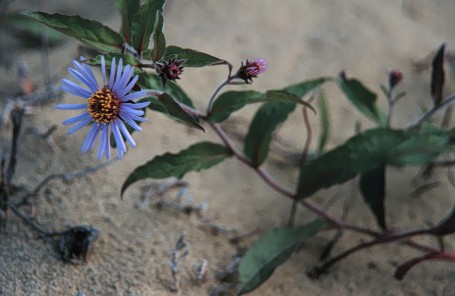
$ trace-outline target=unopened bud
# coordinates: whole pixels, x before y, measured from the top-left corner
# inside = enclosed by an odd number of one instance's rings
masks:
[[[246,60],[245,64],[242,62],[240,67],[237,72],[237,76],[242,79],[247,83],[251,83],[253,82],[253,78],[256,78],[260,73],[264,72],[267,68],[265,60],[259,58],[253,61]]]
[[[403,75],[401,71],[397,70],[393,70],[389,72],[389,85],[390,89],[392,89],[400,83],[403,78]]]

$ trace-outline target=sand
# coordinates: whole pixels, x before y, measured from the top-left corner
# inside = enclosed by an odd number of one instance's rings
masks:
[[[138,147],[129,150],[124,159],[94,174],[69,182],[53,181],[35,199],[37,221],[44,229],[59,231],[71,226],[87,223],[102,231],[96,242],[93,255],[87,264],[75,265],[62,262],[52,245],[42,240],[14,215],[10,215],[5,232],[0,234],[0,295],[75,295],[79,290],[88,295],[175,295],[169,290],[172,280],[169,266],[174,245],[181,233],[185,233],[190,252],[181,265],[181,295],[207,295],[211,288],[220,284],[216,279],[216,273],[225,267],[237,250],[223,235],[214,235],[200,227],[202,221],[195,215],[189,216],[177,210],[155,208],[153,201],[143,209],[139,208],[144,192],[143,187],[151,184],[153,180],[137,183],[126,192],[122,201],[119,194],[122,182],[135,167],[166,151],[177,152],[198,141],[219,141],[213,131],[202,133],[178,124],[162,115],[149,112],[143,133],[134,135]],[[401,87],[408,94],[397,107],[393,123],[400,128],[419,114],[420,105],[429,106],[429,71],[414,73],[412,63],[425,57],[445,41],[452,49],[455,35],[452,20],[455,2],[449,0],[379,1],[342,0],[336,1],[282,1],[282,7],[274,0],[239,1],[170,1],[167,6],[165,31],[168,44],[201,50],[240,65],[241,59],[261,57],[268,62],[268,70],[249,87],[231,87],[231,89],[275,89],[310,78],[336,74],[344,69],[350,77],[359,77],[373,92],[380,93],[379,84],[386,83],[386,72],[397,67],[405,74]],[[422,264],[411,270],[403,281],[396,281],[392,276],[396,265],[420,253],[403,246],[391,245],[360,252],[349,257],[333,267],[329,274],[317,280],[308,279],[305,272],[318,264],[318,257],[329,236],[324,234],[307,243],[290,261],[278,268],[272,277],[252,295],[455,295],[454,264],[439,262]],[[183,179],[189,183],[188,194],[192,196],[195,204],[207,203],[204,219],[241,234],[257,230],[261,232],[286,223],[291,203],[268,187],[251,170],[233,158],[207,171],[189,174]],[[85,134],[65,135],[67,128],[59,124],[70,115],[46,105],[37,114],[26,116],[20,142],[18,167],[14,182],[32,190],[48,174],[77,171],[99,163],[94,153],[79,154]],[[452,188],[446,180],[444,170],[434,176],[442,181],[438,187],[417,198],[412,198],[411,193],[415,188],[411,181],[417,170],[413,168],[388,172],[387,220],[395,227],[418,228],[437,222],[453,204]],[[347,101],[334,86],[329,84],[326,88],[331,110],[332,131],[328,147],[334,147],[353,134],[355,121],[360,120],[364,129],[372,126]],[[112,1],[46,1],[43,10],[80,14],[85,17],[98,19],[117,29],[120,21]],[[200,69],[186,69],[180,83],[202,111],[213,88],[227,75],[224,66]],[[329,211],[338,215],[345,200],[352,201],[348,220],[354,224],[375,226],[373,218],[358,194],[351,195],[350,184],[316,193],[315,200],[323,204],[338,191],[343,191]],[[289,151],[297,151],[303,147],[305,136],[301,115],[296,112],[278,131]],[[70,42],[50,53],[51,73],[57,73],[77,55],[75,42]],[[282,185],[293,190],[297,173],[294,165],[279,165],[270,161],[266,167]],[[53,137],[58,147],[53,151],[45,142],[34,139],[26,128],[35,127],[44,130],[53,124],[59,125]],[[40,54],[25,51],[21,57],[32,73],[41,73]],[[337,253],[359,242],[363,237],[346,233],[334,249]],[[200,286],[195,279],[195,268],[203,259],[208,261],[207,277]],[[3,68],[1,84],[3,88],[16,83],[13,75]],[[235,114],[235,118],[249,118],[258,106],[251,106]],[[22,1],[12,6],[23,9],[38,9],[34,1]],[[303,223],[315,217],[307,211],[299,208],[298,222]],[[447,67],[449,75],[445,93],[454,90],[451,70]],[[2,132],[2,150],[8,148],[6,132]],[[57,101],[72,102],[75,97],[64,95]],[[454,239],[447,238],[447,248],[453,249]],[[239,125],[237,133],[245,133],[248,127]],[[171,201],[176,191],[165,196]],[[385,100],[380,96],[381,106],[385,106]],[[317,117],[312,122],[317,131]],[[247,246],[254,237],[241,245]]]

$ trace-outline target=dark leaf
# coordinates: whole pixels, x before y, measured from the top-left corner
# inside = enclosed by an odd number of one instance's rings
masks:
[[[63,42],[63,36],[62,34],[40,24],[28,17],[24,15],[17,13],[10,13],[1,16],[0,25],[1,26],[12,35],[16,36],[19,41],[21,42],[21,46],[28,48],[40,48],[43,44],[43,37],[45,37],[47,42],[50,47],[61,45]]]
[[[270,277],[276,268],[287,260],[298,246],[306,239],[316,234],[327,226],[327,222],[323,220],[317,220],[313,222],[302,226],[291,228],[277,228],[270,231],[260,238],[248,251],[241,261],[239,268],[239,283],[237,287],[239,296],[254,290]]]
[[[56,13],[54,14],[50,14],[43,12],[23,12],[23,14],[45,25],[66,35],[76,39],[84,43],[101,51],[108,52],[119,52],[121,49],[124,43],[123,37],[116,32],[98,22],[81,18],[82,17],[76,15],[70,16]]]
[[[175,58],[179,60],[186,60],[183,66],[188,67],[202,67],[221,64],[225,63],[225,61],[211,55],[198,51],[186,48],[182,48],[177,46],[168,46],[165,51],[165,59]]]
[[[131,28],[134,16],[136,15],[139,10],[140,6],[140,0],[119,0],[115,2],[117,3],[117,5],[122,17],[122,21],[121,32],[125,39],[128,44],[130,42],[130,38]]]
[[[132,184],[136,182],[148,178],[161,179],[175,176],[173,177],[181,178],[187,173],[193,171],[199,171],[214,166],[232,155],[231,151],[227,148],[218,144],[207,142],[202,142],[193,145],[186,149],[176,154],[168,153],[156,157],[142,166],[138,167],[130,174],[122,185],[121,194]]]
[[[282,90],[301,98],[302,97],[303,97],[310,92],[317,89],[321,85],[329,80],[330,80],[330,78],[326,78],[322,77],[324,78],[319,78],[311,80],[303,81],[303,82],[291,85],[284,88]]]
[[[403,166],[427,163],[442,153],[450,150],[450,138],[454,131],[444,131],[422,132],[406,130],[395,130],[383,128],[376,128],[364,132],[351,138],[343,145],[325,153],[314,159],[301,168],[297,189],[297,194],[298,198],[306,198],[320,189],[329,187],[333,185],[342,183],[354,177],[358,174],[364,173],[381,165]]]
[[[156,75],[151,74],[144,72],[139,76],[138,84],[144,89],[155,89],[164,91],[170,95],[177,101],[181,103],[190,107],[194,107],[194,106],[191,100],[181,87],[175,83],[169,81],[164,89],[160,78]]]
[[[165,54],[166,48],[166,42],[165,37],[163,33],[163,26],[164,22],[163,17],[161,11],[157,11],[156,20],[154,26],[153,36],[154,46],[151,53],[152,59],[154,62],[159,61],[164,54]]]
[[[254,91],[230,91],[222,94],[216,99],[208,116],[208,121],[216,122],[220,122],[228,118],[230,114],[240,109],[246,105],[249,104],[261,102],[280,103],[284,103],[301,104],[315,112],[314,108],[308,103],[295,95],[282,90],[269,90],[265,94]]]
[[[277,127],[279,125],[286,120],[288,116],[295,108],[296,104],[286,103],[282,103],[268,102],[259,108],[252,121],[245,139],[245,144],[244,148],[245,154],[252,162],[255,167],[260,166],[266,158],[268,153],[273,133]]]
[[[437,52],[437,53],[432,62],[432,66],[431,89],[431,93],[433,100],[435,106],[439,105],[443,99],[443,88],[445,80],[445,75],[443,66],[444,62],[444,52],[446,44],[444,42]]]
[[[378,167],[368,171],[362,174],[360,180],[360,189],[364,200],[369,206],[375,217],[377,222],[381,228],[386,229],[385,214],[385,206],[384,202],[385,198],[385,166],[382,165]]]
[[[147,108],[164,113],[170,116],[174,119],[189,126],[200,130],[205,131],[204,129],[191,114],[187,113],[180,105],[180,104],[169,95],[164,93],[158,97],[158,102],[154,99],[151,100],[151,104]]]
[[[455,206],[454,206],[448,215],[429,231],[429,233],[442,236],[445,235],[450,234],[455,232]]]
[[[372,92],[362,85],[358,80],[354,79],[347,79],[342,72],[338,80],[338,84],[340,88],[345,95],[348,99],[358,110],[371,119],[377,123],[381,123],[381,117],[379,112],[376,106],[376,100],[377,96]]]
[[[144,5],[140,7],[138,13],[134,16],[131,28],[131,44],[138,52],[140,54],[147,49],[149,45],[150,37],[152,35],[156,20],[157,13],[158,11],[162,12],[165,0],[146,0]]]
[[[319,105],[319,113],[321,133],[319,138],[318,149],[318,153],[322,153],[327,142],[330,132],[330,122],[329,109],[327,99],[325,93],[321,90],[319,93],[319,97],[318,101]]]
[[[431,252],[423,256],[414,258],[398,266],[394,274],[394,278],[401,281],[410,269],[416,265],[424,261],[430,260],[436,258],[439,254],[435,252]]]

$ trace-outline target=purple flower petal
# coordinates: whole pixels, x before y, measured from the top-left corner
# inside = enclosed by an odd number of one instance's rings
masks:
[[[74,77],[78,80],[86,85],[92,92],[96,92],[97,90],[98,89],[93,89],[92,86],[88,80],[80,73],[76,70],[72,68],[68,68],[68,72]]]
[[[116,124],[120,129],[120,130],[125,137],[129,144],[134,147],[136,146],[136,143],[129,132],[128,131],[124,124],[118,119],[115,119]]]
[[[64,79],[60,82],[62,82],[61,89],[62,90],[71,94],[82,97],[83,98],[90,98],[92,94],[91,92],[72,82],[68,80]]]
[[[92,71],[87,65],[82,66],[80,63],[75,60],[73,60],[73,65],[79,72],[82,75],[86,78],[90,85],[90,87],[89,88],[94,91],[98,90],[98,84]]]
[[[123,117],[121,118],[125,120],[125,122],[126,122],[134,129],[137,131],[142,131],[142,128],[133,120],[129,117]]]
[[[142,117],[127,113],[120,111],[119,113],[121,118],[123,119],[128,118],[129,118],[136,121],[143,122],[147,121],[147,118]]]
[[[106,86],[106,75],[105,60],[104,55],[101,55],[101,67],[103,83],[103,87]]]
[[[116,61],[115,56],[112,60],[111,65],[111,69],[109,81],[109,87],[111,90],[114,83],[115,72],[116,66]]]
[[[111,88],[113,89],[115,85],[120,79],[122,72],[123,65],[123,61],[121,57],[118,62],[116,77],[114,83],[113,87]]]
[[[118,96],[121,98],[125,96],[134,86],[136,83],[138,79],[138,75],[135,75],[131,81],[118,93]]]
[[[124,102],[131,100],[134,101],[139,99],[147,97],[151,97],[150,95],[150,91],[144,90],[142,91],[134,92],[125,96],[120,99],[123,103]]]
[[[141,109],[148,106],[151,102],[149,101],[145,101],[147,102],[133,103],[122,103],[121,106],[123,107],[127,107],[137,109]]]
[[[76,110],[87,109],[87,103],[82,103],[84,104],[59,104],[55,106],[56,109],[63,110]]]
[[[122,137],[119,131],[119,127],[117,126],[115,121],[112,121],[110,125],[112,129],[113,134],[115,139],[117,148],[124,152],[126,152],[126,147]]]
[[[113,87],[113,91],[118,94],[126,85],[130,79],[134,70],[130,65],[126,65],[120,78],[121,79],[116,80]]]
[[[144,111],[140,110],[132,109],[134,108],[124,107],[122,104],[120,107],[120,111],[130,114],[140,116],[144,115]]]
[[[90,118],[88,111],[77,116],[67,119],[64,121],[63,122],[64,125],[70,125],[78,122],[84,119]]]
[[[99,123],[95,122],[92,126],[92,127],[85,140],[82,146],[81,151],[83,153],[84,153],[94,146],[93,145],[96,140],[98,133],[99,133],[100,125]]]
[[[83,127],[90,123],[92,121],[91,117],[80,122],[76,125],[72,127],[72,128],[68,130],[67,134],[70,135],[81,129]]]

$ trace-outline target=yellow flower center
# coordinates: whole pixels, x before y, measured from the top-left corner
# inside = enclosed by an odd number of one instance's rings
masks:
[[[97,122],[106,124],[109,123],[118,117],[120,104],[120,100],[110,89],[104,88],[99,90],[90,97],[88,101],[88,109],[89,113],[93,120]]]

